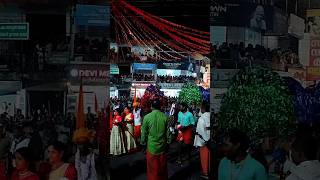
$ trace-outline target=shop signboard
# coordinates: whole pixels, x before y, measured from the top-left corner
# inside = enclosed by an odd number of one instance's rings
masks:
[[[320,66],[320,36],[318,37],[310,37],[310,64],[308,65],[313,66]]]
[[[188,70],[189,65],[193,63],[189,63],[188,61],[174,62],[170,62],[162,61],[164,62],[160,62],[158,65],[158,69],[168,69],[183,70]]]
[[[273,30],[273,20],[275,15],[273,6],[267,5],[263,5],[251,3],[232,3],[234,2],[229,3],[224,1],[212,1],[210,8],[210,26],[229,26],[246,27],[258,30],[267,31]]]
[[[142,63],[133,63],[132,67],[134,71],[135,70],[147,70],[152,71],[156,69],[156,67],[157,69],[156,64]]]
[[[88,26],[93,26],[106,27],[110,26],[110,7],[108,6],[87,5],[82,4],[77,4],[76,7],[75,17],[75,21],[77,25]]]
[[[320,36],[320,9],[308,9],[306,14],[307,16],[307,32],[310,33],[310,36]]]
[[[119,73],[119,68],[117,64],[111,64],[110,67],[110,74],[114,75],[118,75]]]
[[[307,66],[307,73],[306,71],[307,81],[316,81],[320,80],[320,67],[313,67],[309,66],[308,68]]]
[[[0,23],[0,40],[28,40],[29,38],[29,23]]]
[[[60,53],[56,53],[52,54],[52,56],[48,58],[47,63],[50,64],[67,64],[69,61],[69,53],[67,52],[58,52]]]
[[[170,69],[157,69],[157,75],[160,76],[180,76],[182,74],[181,71],[182,70]]]
[[[138,83],[132,83],[132,87],[135,88],[146,88],[150,85],[151,85],[150,81],[149,83],[147,82],[140,82]],[[154,85],[156,84],[151,84]]]
[[[17,91],[21,90],[22,86],[22,85],[21,81],[0,81],[0,95],[12,94],[17,92]]]
[[[160,87],[163,89],[181,89],[183,85],[183,83],[159,83]]]
[[[109,77],[110,66],[107,64],[102,63],[100,64],[74,64],[68,67],[67,70],[69,77],[72,82],[77,82],[78,84],[81,80],[85,83],[83,84],[90,83],[103,83],[103,84],[107,83],[107,81]]]

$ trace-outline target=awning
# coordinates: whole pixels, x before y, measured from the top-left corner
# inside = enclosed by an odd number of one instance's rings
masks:
[[[64,91],[68,88],[67,87],[66,83],[62,82],[58,82],[60,83],[49,83],[33,86],[31,87],[27,87],[26,90],[29,91]]]
[[[0,95],[10,94],[14,94],[22,88],[21,81],[0,81]]]

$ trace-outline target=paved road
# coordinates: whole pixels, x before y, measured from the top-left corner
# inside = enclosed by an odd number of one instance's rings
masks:
[[[141,152],[137,152],[137,153],[126,155],[119,157],[111,158],[110,163],[110,168],[111,170],[110,175],[111,180],[123,179],[130,180],[146,180],[146,162],[145,155]],[[192,161],[189,163],[185,162],[181,167],[174,162],[177,160],[177,143],[172,144],[168,153],[168,173],[169,179],[176,180],[182,179],[185,180],[196,180],[200,179],[200,166],[198,154],[197,150],[194,150],[192,154]]]

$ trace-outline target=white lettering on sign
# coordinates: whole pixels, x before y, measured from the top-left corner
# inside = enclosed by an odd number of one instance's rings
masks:
[[[99,72],[99,77],[107,77],[107,73],[108,75],[107,71],[101,70]]]
[[[320,48],[320,40],[312,40],[311,43],[311,47],[314,48]]]
[[[316,58],[316,60],[315,58],[313,62],[314,66],[320,66],[320,58]]]
[[[182,83],[160,83],[159,86],[160,84],[161,88],[166,89],[181,89],[183,85]]]
[[[210,6],[210,17],[215,17],[220,16],[220,13],[226,13],[227,11],[227,7],[221,6]]]
[[[314,56],[320,56],[320,49],[311,49],[311,55]]]
[[[76,77],[93,78],[98,78],[96,79],[103,78],[107,78],[108,74],[108,71],[106,70],[82,70],[72,69],[70,72],[70,73],[72,77]]]

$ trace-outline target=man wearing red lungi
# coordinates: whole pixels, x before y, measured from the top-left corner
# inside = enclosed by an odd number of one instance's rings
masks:
[[[181,103],[181,110],[178,115],[178,119],[179,129],[182,133],[182,137],[180,141],[179,156],[178,160],[178,164],[182,164],[182,161],[183,151],[187,153],[187,160],[190,160],[191,156],[191,152],[193,144],[193,128],[195,125],[195,119],[192,113],[189,111],[188,106],[186,103]]]
[[[152,112],[148,114],[144,117],[144,120],[142,125],[141,144],[142,145],[146,146],[147,150],[146,158],[147,160],[147,180],[164,180],[168,179],[167,166],[167,158],[165,152],[167,147],[168,139],[169,132],[167,126],[167,122],[168,120],[165,114],[159,110],[161,107],[159,99],[152,102]]]

